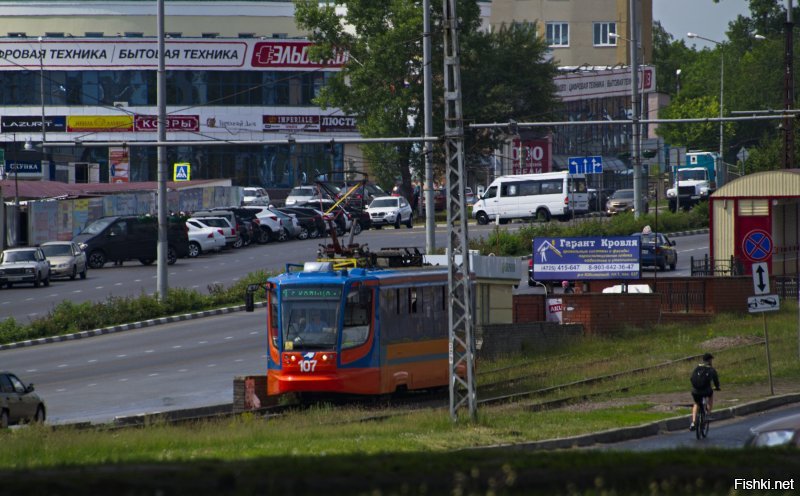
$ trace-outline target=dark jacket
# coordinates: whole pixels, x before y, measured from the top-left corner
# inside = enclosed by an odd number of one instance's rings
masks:
[[[712,366],[705,362],[702,363],[697,366],[700,367],[707,367],[710,369],[711,381],[708,386],[708,387],[702,390],[699,390],[693,387],[692,388],[692,393],[699,395],[708,396],[712,394],[712,383],[715,389],[719,390],[720,386],[719,378],[716,370]]]

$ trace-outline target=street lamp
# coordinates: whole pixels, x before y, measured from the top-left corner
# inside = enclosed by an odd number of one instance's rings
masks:
[[[724,123],[721,119],[723,118],[724,94],[724,43],[701,36],[695,33],[690,32],[686,34],[688,38],[696,38],[710,42],[720,47],[720,86],[719,109],[719,115],[720,119],[719,126],[719,158],[717,163],[716,172],[717,188],[725,184],[725,170],[723,166],[724,138]]]
[[[679,67],[679,69],[677,69],[675,73],[676,75],[676,96],[678,96],[680,92],[680,76],[682,71]]]

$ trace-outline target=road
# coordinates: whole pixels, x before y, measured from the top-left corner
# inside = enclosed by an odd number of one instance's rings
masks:
[[[711,423],[708,438],[697,441],[695,433],[688,430],[680,431],[665,433],[650,437],[622,442],[597,448],[605,450],[647,451],[697,447],[702,448],[738,448],[743,446],[749,436],[750,428],[765,422],[788,415],[800,413],[800,405],[792,405],[762,412],[744,417],[737,417],[732,419]]]

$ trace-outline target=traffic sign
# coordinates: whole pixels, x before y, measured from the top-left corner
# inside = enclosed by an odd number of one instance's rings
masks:
[[[190,163],[174,163],[173,181],[190,181]]]
[[[752,273],[754,288],[754,295],[764,295],[770,293],[770,286],[768,266],[766,262],[752,263]]]
[[[569,174],[598,174],[603,172],[602,161],[602,156],[585,156],[583,157],[569,157],[568,162]]]
[[[765,295],[748,297],[748,309],[749,313],[757,313],[769,311],[775,311],[779,310],[779,296],[775,294],[771,294],[769,295]]]
[[[745,235],[742,245],[742,251],[746,258],[753,262],[760,262],[768,259],[772,255],[773,245],[771,237],[766,231],[759,229],[753,229]]]

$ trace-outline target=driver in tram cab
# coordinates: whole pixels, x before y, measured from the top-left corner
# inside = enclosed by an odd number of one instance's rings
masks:
[[[329,327],[328,323],[323,321],[321,317],[321,312],[318,310],[312,310],[310,313],[310,317],[309,321],[306,325],[305,332],[310,333],[318,333],[322,332],[325,328]]]

